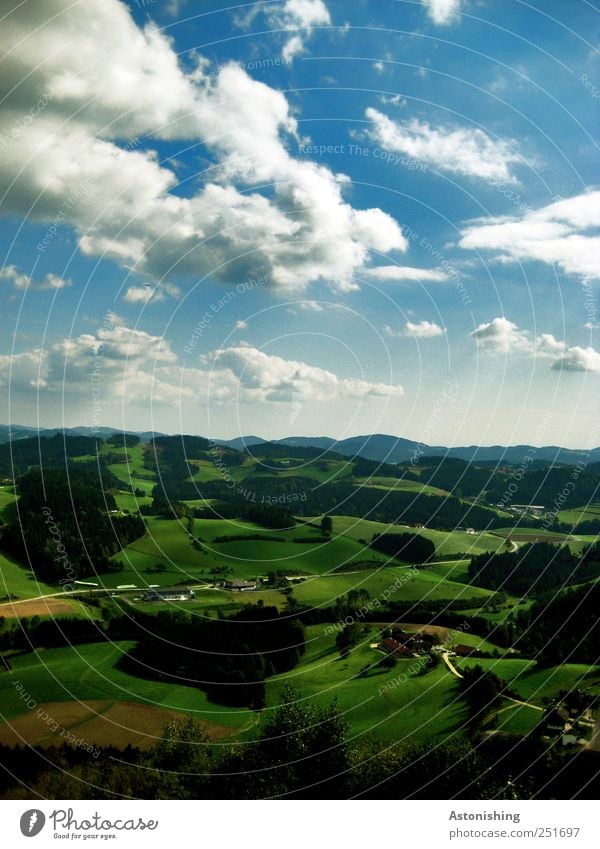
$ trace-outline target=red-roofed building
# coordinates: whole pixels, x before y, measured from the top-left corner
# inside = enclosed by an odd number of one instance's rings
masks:
[[[396,640],[392,638],[386,638],[380,643],[380,647],[389,654],[393,654],[399,656],[406,656],[411,654],[410,650],[408,649]]]

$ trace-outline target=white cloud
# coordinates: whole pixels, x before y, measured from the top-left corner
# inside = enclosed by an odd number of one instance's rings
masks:
[[[237,320],[235,324],[235,330],[237,330],[246,329],[248,326],[248,322],[247,322],[243,320]]]
[[[591,347],[583,348],[578,346],[568,347],[566,342],[556,339],[552,334],[544,333],[533,340],[528,332],[519,329],[516,324],[503,317],[487,323],[482,323],[469,335],[476,339],[479,348],[491,354],[509,354],[515,352],[521,352],[533,357],[550,359],[552,370],[588,372],[600,372],[600,353]]]
[[[166,296],[177,298],[181,293],[179,287],[166,283],[156,286],[150,283],[146,283],[142,286],[132,286],[128,287],[123,296],[123,300],[129,303],[138,303],[161,302],[165,300]]]
[[[522,160],[505,141],[494,140],[479,128],[467,128],[433,127],[428,123],[415,119],[395,121],[374,108],[367,108],[365,115],[374,125],[368,135],[386,150],[403,154],[443,170],[489,181],[516,182],[508,166]]]
[[[381,74],[384,72],[385,68],[384,63],[380,60],[373,63],[373,68],[377,73]]]
[[[448,25],[458,20],[460,16],[459,13],[461,4],[461,0],[422,0],[427,10],[427,14],[434,23],[438,25]]]
[[[446,329],[433,322],[423,320],[417,323],[407,321],[404,329],[400,331],[396,331],[389,325],[384,325],[384,331],[386,335],[396,338],[412,338],[423,339],[439,337],[446,333]]]
[[[6,266],[0,270],[0,280],[8,280],[17,290],[57,290],[69,287],[73,285],[72,280],[63,278],[52,273],[48,273],[40,279],[34,279],[18,269],[15,265]]]
[[[149,284],[145,284],[144,286],[133,286],[128,288],[123,295],[123,300],[129,303],[147,303],[152,299],[155,292],[154,287]]]
[[[243,400],[265,402],[288,402],[292,399],[302,402],[309,401],[329,401],[348,398],[361,399],[371,397],[401,397],[404,393],[402,387],[370,382],[359,379],[340,378],[330,371],[301,362],[270,355],[251,347],[233,347],[215,351],[201,359],[204,364],[213,366],[212,383],[223,394],[223,388],[235,382],[237,396]],[[224,397],[229,398],[230,393],[226,392]]]
[[[132,403],[150,401],[159,403],[177,398],[180,393],[179,382],[174,380],[176,357],[169,344],[162,338],[137,329],[115,324],[101,327],[96,332],[60,340],[47,348],[0,357],[0,385],[10,384],[12,393],[30,393],[31,388],[36,388],[45,393],[45,398],[72,398],[85,410],[86,401],[91,406],[95,388],[97,397],[107,404],[120,397]]]
[[[314,300],[306,300],[300,303],[300,309],[305,311],[320,312],[324,312],[324,306],[318,302]]]
[[[46,380],[47,373],[46,356],[40,349],[8,355],[0,355],[0,387],[11,386],[11,391],[25,390],[25,393],[32,388],[42,388],[47,385]]]
[[[447,279],[447,275],[441,270],[392,265],[374,267],[361,270],[361,274],[366,277],[383,281],[423,281],[442,282]]]
[[[275,29],[292,30],[300,30],[302,34],[296,33],[287,40],[282,50],[282,57],[285,62],[290,62],[306,50],[305,43],[310,36],[314,27],[319,26],[327,26],[331,24],[331,17],[328,9],[323,0],[286,0],[282,6],[265,7],[268,25]],[[252,17],[260,11],[260,5],[255,13],[250,13]]]
[[[551,334],[547,333],[543,333],[536,339],[535,348],[535,355],[537,356],[554,358],[566,349],[566,342],[558,340]]]
[[[386,105],[403,106],[407,106],[407,100],[398,94],[390,96],[384,95],[379,95],[378,99],[382,104]]]
[[[57,220],[76,229],[83,253],[106,256],[157,281],[173,274],[229,280],[263,275],[272,286],[300,289],[318,279],[341,289],[353,288],[352,274],[369,260],[370,251],[406,250],[407,244],[396,222],[379,209],[357,210],[343,199],[349,179],[311,161],[295,159],[288,150],[289,141],[297,136],[297,122],[283,93],[254,80],[234,62],[211,74],[200,57],[191,73],[183,70],[169,40],[151,23],[139,30],[124,5],[113,0],[90,0],[84,5],[62,0],[49,0],[43,4],[20,4],[5,21],[4,45],[20,46],[5,56],[0,94],[7,96],[1,133],[45,91],[50,95],[45,109],[34,117],[17,140],[7,139],[0,164],[0,193],[5,192],[3,210],[50,223]],[[174,194],[178,178],[147,145],[149,137],[199,140],[216,160],[210,179],[192,196]],[[303,25],[324,21],[323,4],[292,2],[283,7]],[[253,188],[272,184],[268,197]]]
[[[302,54],[305,50],[304,41],[300,35],[293,36],[287,41],[282,50],[282,57],[285,63],[291,63],[296,56]]]
[[[556,370],[587,372],[600,372],[600,353],[591,347],[583,348],[577,346],[568,348],[553,364],[552,368]]]
[[[518,330],[517,325],[504,317],[497,317],[490,322],[481,324],[469,335],[477,341],[478,349],[494,354],[506,354],[516,351],[532,352],[532,343],[527,332]]]
[[[423,320],[417,323],[406,322],[405,335],[417,338],[434,338],[445,334],[446,330],[440,326],[433,322]]]
[[[462,230],[459,246],[465,249],[494,251],[499,258],[506,261],[533,260],[559,265],[565,272],[578,275],[585,279],[600,279],[600,238],[597,234],[597,229],[600,224],[600,190],[590,190],[576,196],[554,202],[535,211],[528,212],[519,218],[508,217],[483,219]]]

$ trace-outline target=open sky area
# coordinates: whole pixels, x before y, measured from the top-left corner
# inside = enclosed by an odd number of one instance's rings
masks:
[[[584,0],[383,0],[287,0],[253,3],[178,0],[0,2],[3,36],[0,66],[0,292],[3,332],[0,336],[0,422],[45,426],[97,426],[193,433],[210,437],[324,435],[340,438],[379,431],[440,445],[532,443],[584,448],[598,445],[600,210],[598,139],[600,86],[597,6]]]

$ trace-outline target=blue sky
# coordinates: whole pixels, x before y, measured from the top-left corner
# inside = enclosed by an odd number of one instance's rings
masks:
[[[345,436],[371,432],[393,433],[433,444],[533,443],[585,447],[599,444],[598,280],[600,276],[598,164],[598,5],[579,0],[493,3],[489,0],[408,0],[344,3],[333,0],[295,0],[250,4],[100,0],[4,4],[0,118],[1,298],[0,379],[3,421],[49,426],[106,425],[228,437],[252,433],[274,438],[294,434]]]

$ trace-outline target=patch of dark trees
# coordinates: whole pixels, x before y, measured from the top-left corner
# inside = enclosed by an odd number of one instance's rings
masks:
[[[600,577],[600,547],[598,543],[589,546],[578,556],[573,555],[568,546],[558,546],[544,542],[535,542],[520,547],[516,552],[496,553],[485,553],[472,558],[469,567],[469,576],[472,583],[493,590],[501,589],[514,595],[539,594],[555,588],[589,581]]]
[[[525,656],[534,657],[541,666],[552,666],[567,662],[598,664],[600,660],[600,620],[597,615],[600,608],[600,584],[592,584],[555,594],[551,593],[536,600],[529,609],[520,610],[516,616],[516,629],[518,636],[514,644]]]
[[[108,515],[108,511],[117,509],[114,497],[99,481],[97,469],[78,466],[68,470],[52,469],[32,469],[20,478],[18,485],[20,496],[17,515],[3,530],[1,541],[2,548],[21,561],[28,563],[38,577],[46,582],[69,584],[76,580],[106,571],[118,570],[123,567],[111,561],[110,557],[145,533],[145,524],[139,515],[120,516]]]
[[[225,705],[244,706],[254,709],[265,707],[265,679],[271,675],[288,671],[296,666],[305,650],[304,628],[298,619],[279,614],[277,608],[258,605],[246,605],[241,611],[228,618],[196,620],[183,615],[161,612],[154,617],[151,632],[141,636],[138,643],[121,661],[121,667],[131,674],[175,684],[186,684],[204,690],[212,701]]]
[[[374,534],[370,544],[370,548],[401,560],[418,564],[423,564],[435,556],[435,546],[432,541],[418,534],[408,533],[384,533]]]
[[[214,543],[225,543],[243,541],[260,541],[282,543],[286,542],[286,538],[271,535],[256,533],[248,533],[250,534],[227,535],[223,535],[216,537],[211,541]]]
[[[6,477],[16,479],[27,472],[31,467],[52,468],[66,468],[74,457],[97,454],[98,447],[102,444],[102,440],[93,437],[81,436],[66,436],[61,434],[49,437],[34,437],[16,440],[0,445],[0,477]]]
[[[502,462],[483,465],[470,463],[462,459],[450,457],[421,457],[419,464],[423,469],[420,481],[445,490],[457,496],[475,497],[485,492],[487,501],[493,504],[503,502],[508,507],[512,504],[543,504],[549,512],[556,507],[554,503],[566,488],[569,507],[583,506],[599,499],[600,473],[598,464],[591,464],[577,472],[577,478],[573,478],[573,466],[550,466],[546,463],[537,469],[532,455],[531,459],[522,463],[515,469],[510,469]]]

